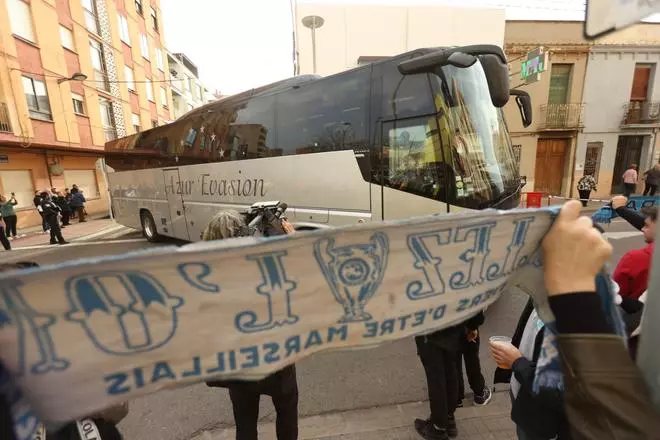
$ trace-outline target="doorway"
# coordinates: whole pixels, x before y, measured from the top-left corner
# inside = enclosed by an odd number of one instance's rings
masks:
[[[569,149],[571,139],[566,138],[554,138],[550,139],[539,139],[537,145],[534,184],[534,191],[546,193],[553,195],[561,195],[563,177],[564,173],[566,154]]]
[[[612,194],[620,194],[624,192],[623,181],[623,175],[625,171],[630,165],[635,164],[637,165],[639,170],[642,151],[644,140],[644,136],[619,136],[618,141],[613,175],[611,191]]]

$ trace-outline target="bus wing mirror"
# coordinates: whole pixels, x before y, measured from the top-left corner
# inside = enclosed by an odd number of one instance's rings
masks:
[[[514,89],[510,91],[510,95],[514,95],[519,109],[523,125],[523,127],[527,128],[531,125],[533,120],[531,99],[530,95],[526,92],[521,90]]]
[[[501,58],[497,55],[491,53],[478,56],[484,70],[489,90],[491,101],[495,107],[500,108],[504,107],[509,100],[510,94],[509,70],[506,62],[502,62]]]

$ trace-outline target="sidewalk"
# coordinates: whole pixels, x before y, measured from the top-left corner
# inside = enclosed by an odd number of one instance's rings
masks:
[[[97,236],[108,234],[115,230],[118,230],[125,227],[118,224],[113,220],[106,218],[89,218],[87,222],[79,223],[75,220],[68,226],[62,229],[62,234],[67,241],[82,241],[93,238]],[[19,234],[25,235],[10,242],[13,249],[49,244],[50,237],[49,233],[43,233],[41,226],[26,228],[19,230]]]
[[[413,427],[414,418],[426,418],[429,413],[428,402],[415,402],[404,404],[320,415],[301,418],[299,422],[299,440],[422,440]],[[510,420],[510,402],[508,391],[499,391],[494,393],[493,399],[486,407],[476,407],[467,399],[463,402],[467,407],[457,409],[456,416],[459,433],[458,440],[517,440],[514,423]],[[226,428],[212,431],[206,431],[196,436],[191,440],[233,440],[235,436],[235,428]],[[275,425],[272,421],[258,424],[260,438],[276,438]]]

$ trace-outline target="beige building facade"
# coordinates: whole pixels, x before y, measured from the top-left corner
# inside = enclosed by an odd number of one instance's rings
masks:
[[[502,47],[504,38],[505,14],[503,9],[463,8],[444,6],[406,6],[310,3],[298,3],[296,9],[296,42],[298,53],[298,69],[301,74],[315,73],[326,76],[359,66],[361,59],[370,59],[395,55],[419,48],[476,44],[494,44]],[[317,71],[314,73],[312,30],[303,24],[305,17],[321,17],[323,24],[314,31]]]
[[[41,223],[32,203],[33,192],[54,187],[61,190],[74,184],[82,188],[88,201],[88,213],[107,212],[108,199],[102,164],[103,150],[106,141],[158,125],[170,119],[171,98],[166,54],[164,50],[160,6],[157,0],[0,0],[0,194],[16,193],[18,201],[19,228]]]

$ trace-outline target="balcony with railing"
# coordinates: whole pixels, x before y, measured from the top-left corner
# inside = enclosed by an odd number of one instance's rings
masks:
[[[570,103],[568,104],[548,104],[542,105],[540,110],[539,127],[540,130],[574,130],[583,127],[583,120],[584,104],[578,103]]]
[[[112,141],[118,138],[117,131],[115,127],[105,127],[103,128],[105,139],[105,141],[108,142]]]
[[[644,101],[630,101],[624,105],[624,112],[621,126],[660,124],[660,102]]]
[[[0,102],[0,132],[12,133],[12,129],[7,104]]]
[[[103,70],[94,69],[94,83],[96,88],[105,92],[110,93],[110,85],[107,74]]]

